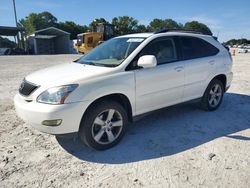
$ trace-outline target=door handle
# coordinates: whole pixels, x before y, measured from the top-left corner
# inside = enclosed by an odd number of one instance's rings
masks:
[[[215,60],[211,60],[208,62],[210,65],[214,65],[215,64]]]
[[[178,66],[180,67],[175,67],[175,70],[178,72],[182,71],[184,68],[183,66]]]

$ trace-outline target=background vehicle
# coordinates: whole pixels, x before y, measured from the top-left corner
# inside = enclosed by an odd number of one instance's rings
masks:
[[[20,48],[0,48],[0,55],[26,55],[27,53],[28,52],[24,52],[26,51]]]
[[[244,47],[240,47],[242,48],[238,48],[238,53],[247,53],[248,51],[248,49]]]
[[[225,92],[230,86],[233,77],[232,68],[232,59],[227,49],[211,36],[183,31],[172,31],[164,30],[156,33],[146,33],[126,35],[111,39],[92,50],[74,63],[61,65],[36,72],[27,76],[20,86],[19,91],[14,100],[16,109],[19,116],[30,123],[40,131],[52,134],[64,134],[77,132],[84,143],[93,148],[101,150],[110,148],[117,144],[125,134],[128,122],[132,122],[134,117],[155,110],[199,98],[202,108],[208,111],[216,110],[220,106]]]
[[[0,55],[8,55],[10,50],[10,48],[0,48]]]
[[[77,41],[75,45],[76,46],[74,46],[78,53],[82,53],[84,54],[88,52],[104,41],[105,41],[113,37],[114,35],[113,27],[111,24],[103,23],[99,23],[94,27],[94,31],[92,32],[82,33],[77,35]]]

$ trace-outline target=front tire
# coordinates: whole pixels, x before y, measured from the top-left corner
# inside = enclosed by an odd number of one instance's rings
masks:
[[[209,84],[202,98],[201,105],[204,110],[209,111],[213,111],[217,109],[221,104],[225,90],[223,83],[219,80],[215,79],[213,79]]]
[[[127,114],[123,107],[118,103],[114,101],[102,101],[95,104],[90,107],[84,116],[80,126],[79,135],[82,141],[88,146],[98,150],[103,150],[108,149],[114,146],[119,143],[125,133],[128,122]]]

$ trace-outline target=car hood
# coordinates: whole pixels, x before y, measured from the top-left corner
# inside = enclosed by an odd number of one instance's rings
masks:
[[[28,81],[33,83],[37,85],[43,85],[50,86],[63,85],[85,80],[90,78],[95,77],[102,75],[104,75],[112,71],[112,68],[106,67],[87,65],[76,63],[70,63],[66,64],[63,64],[43,69],[35,72],[29,75],[25,78]]]

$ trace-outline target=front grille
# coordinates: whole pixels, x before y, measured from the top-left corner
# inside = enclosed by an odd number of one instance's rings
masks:
[[[24,79],[19,88],[19,92],[21,95],[28,96],[40,86],[38,86],[36,85],[27,81]]]

